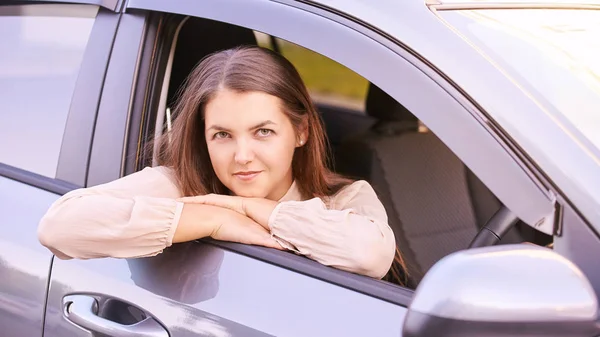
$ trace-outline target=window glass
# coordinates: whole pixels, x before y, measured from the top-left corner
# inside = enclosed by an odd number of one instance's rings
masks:
[[[257,42],[261,46],[273,49],[275,43],[275,48],[293,64],[299,72],[309,91],[313,100],[319,104],[324,104],[351,109],[361,113],[365,113],[365,103],[369,82],[364,78],[353,71],[338,63],[320,54],[290,42],[277,38],[271,39],[271,36],[256,32]]]
[[[0,7],[0,84],[0,101],[2,105],[0,112],[0,162],[46,176],[54,178],[56,174],[58,159],[72,95],[85,48],[99,7],[80,5],[28,5],[26,6],[8,6]]]
[[[498,10],[441,11],[440,15],[488,55],[491,59],[497,63],[541,104],[559,112],[558,116],[572,124],[591,145],[591,149],[595,148],[596,154],[600,152],[600,11],[592,10],[558,10],[554,9],[508,10]]]

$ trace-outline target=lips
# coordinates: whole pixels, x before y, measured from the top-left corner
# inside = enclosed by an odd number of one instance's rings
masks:
[[[235,173],[234,172],[234,176],[239,179],[245,181],[250,181],[252,180],[262,172],[263,171],[240,171]]]

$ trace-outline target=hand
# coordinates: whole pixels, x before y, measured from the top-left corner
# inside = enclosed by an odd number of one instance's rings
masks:
[[[200,204],[216,206],[226,208],[248,217],[252,219],[269,231],[268,223],[270,216],[277,204],[277,202],[262,198],[251,198],[213,194],[209,194],[207,195],[180,198],[179,200],[185,203]]]
[[[243,244],[258,245],[283,250],[282,246],[274,239],[273,239],[268,231],[253,220],[244,215],[231,212],[232,215],[221,222],[219,222],[210,235],[213,239],[224,241],[238,242]]]
[[[190,203],[185,203],[184,207],[177,227],[173,237],[173,243],[190,241],[205,237],[211,237],[218,240],[229,241],[281,249],[281,247],[276,240],[272,238],[268,230],[264,228],[248,217],[226,208],[215,206]]]
[[[210,205],[229,209],[234,211],[240,214],[247,216],[245,209],[245,199],[249,199],[247,198],[217,194],[209,194],[205,195],[196,196],[188,197],[184,197],[177,200],[185,203],[198,204]]]

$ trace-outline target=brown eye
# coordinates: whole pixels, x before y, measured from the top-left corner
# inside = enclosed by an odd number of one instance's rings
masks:
[[[220,132],[218,132],[214,134],[213,139],[219,139],[228,138],[229,136],[230,135],[226,132],[222,131]]]
[[[261,129],[257,130],[257,135],[261,137],[267,137],[273,134],[273,131],[269,129]]]

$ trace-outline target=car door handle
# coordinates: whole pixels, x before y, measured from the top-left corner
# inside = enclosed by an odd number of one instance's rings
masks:
[[[70,295],[64,297],[63,302],[64,314],[68,320],[79,326],[89,330],[113,337],[169,337],[169,334],[162,325],[153,318],[149,316],[137,323],[129,325],[121,324],[101,317],[97,315],[98,309],[98,302],[94,297],[86,295]]]

